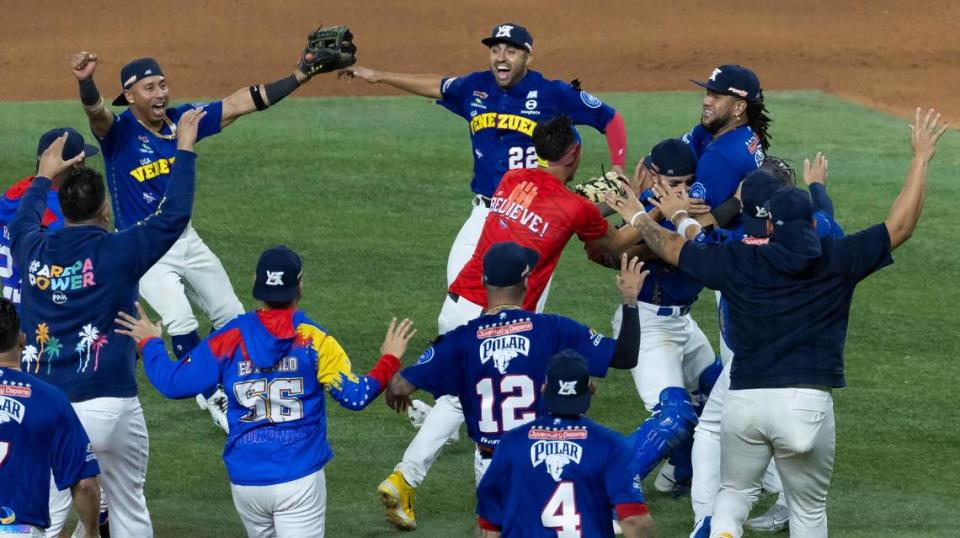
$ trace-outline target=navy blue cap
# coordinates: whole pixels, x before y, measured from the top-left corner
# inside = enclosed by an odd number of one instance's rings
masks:
[[[695,84],[714,92],[733,96],[750,101],[762,101],[762,90],[757,75],[750,69],[739,65],[725,64],[714,69],[707,81],[700,81],[690,80]]]
[[[533,38],[526,28],[515,23],[506,23],[495,26],[491,32],[491,36],[482,40],[483,45],[490,47],[499,43],[506,43],[516,47],[525,49],[532,54],[533,47]]]
[[[98,147],[86,144],[82,136],[74,129],[67,127],[62,127],[49,130],[41,136],[38,143],[37,152],[38,157],[59,137],[66,133],[68,135],[62,151],[62,159],[66,161],[75,157],[84,151],[86,157],[90,157],[99,153]]]
[[[514,242],[508,241],[492,245],[483,258],[483,276],[484,284],[496,287],[507,287],[520,284],[523,280],[534,268],[539,258],[538,252],[522,246]]]
[[[585,414],[590,407],[591,397],[589,384],[590,378],[586,359],[574,350],[567,349],[551,357],[548,363],[546,375],[546,384],[543,395],[545,409],[549,414],[571,416]]]
[[[781,188],[781,182],[771,174],[761,170],[755,170],[747,175],[743,181],[741,188],[742,218],[745,234],[754,237],[767,237],[767,223],[769,214],[766,205],[774,193]]]
[[[815,228],[811,221],[814,214],[814,209],[810,196],[806,191],[793,187],[782,187],[773,194],[766,205],[770,220],[774,223],[770,242],[784,245],[790,252],[804,256],[809,259],[818,257],[821,253],[821,244]]]
[[[151,76],[164,76],[157,61],[152,58],[139,58],[130,62],[123,67],[120,74],[121,85],[124,91],[129,89],[138,81]],[[111,104],[115,106],[126,106],[128,103],[121,90],[120,95]]]
[[[650,153],[644,160],[644,166],[665,176],[676,177],[691,175],[695,173],[697,161],[690,147],[680,139],[671,138],[660,142],[653,147]]]
[[[287,302],[296,298],[302,273],[302,262],[297,253],[282,244],[264,251],[261,255],[257,265],[253,293],[253,297],[261,301],[270,302]]]

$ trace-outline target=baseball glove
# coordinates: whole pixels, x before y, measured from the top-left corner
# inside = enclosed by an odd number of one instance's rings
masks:
[[[575,192],[580,195],[595,203],[605,203],[605,193],[614,191],[622,193],[620,174],[614,171],[610,171],[605,173],[603,177],[597,177],[589,179],[574,188]]]
[[[357,48],[353,41],[353,35],[346,26],[320,27],[307,37],[307,43],[301,55],[299,68],[307,77],[344,68],[353,65],[356,61],[356,54]]]

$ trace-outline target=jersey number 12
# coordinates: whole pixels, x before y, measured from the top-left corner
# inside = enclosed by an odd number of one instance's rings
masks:
[[[476,384],[476,391],[480,399],[480,419],[478,425],[480,431],[484,433],[496,433],[508,431],[531,421],[537,417],[532,409],[536,398],[536,393],[533,380],[525,375],[507,375],[500,380],[499,389],[499,394],[495,394],[493,378],[483,378]],[[493,414],[496,401],[500,401],[500,413],[501,421],[499,424]]]

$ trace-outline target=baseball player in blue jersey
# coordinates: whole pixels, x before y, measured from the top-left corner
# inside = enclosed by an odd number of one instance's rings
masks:
[[[180,237],[189,222],[195,186],[195,155],[192,150],[205,111],[190,110],[180,117],[175,166],[159,211],[136,226],[112,234],[107,231],[112,216],[103,179],[99,173],[83,166],[69,171],[60,187],[59,198],[65,221],[64,228],[50,232],[41,225],[51,180],[83,158],[83,153],[66,162],[61,157],[67,134],[58,139],[42,154],[37,174],[26,194],[10,227],[14,259],[23,277],[22,299],[23,327],[27,340],[23,356],[24,367],[35,361],[40,366],[38,375],[67,394],[87,433],[103,470],[102,484],[110,509],[111,530],[120,536],[150,537],[153,533],[143,492],[148,456],[148,436],[135,380],[136,350],[131,339],[109,333],[118,311],[130,311],[138,294],[138,281]],[[51,494],[51,537],[59,533],[70,509],[69,494]]]
[[[224,455],[235,505],[250,537],[323,537],[326,497],[324,466],[334,457],[326,435],[325,391],[344,408],[360,411],[375,399],[397,370],[409,340],[415,333],[409,320],[390,323],[377,364],[367,375],[357,376],[352,370],[350,360],[334,336],[297,308],[302,292],[302,262],[297,254],[282,246],[265,250],[257,264],[253,295],[263,306],[233,320],[204,340],[182,360],[170,362],[161,337],[161,325],[152,323],[137,303],[138,319],[121,312],[116,333],[133,337],[143,352],[145,372],[151,383],[167,398],[187,398],[219,381],[227,390],[230,427]]]
[[[371,83],[383,83],[414,94],[435,99],[440,105],[468,121],[474,164],[471,186],[474,195],[473,210],[454,240],[447,263],[447,286],[451,284],[473,254],[489,209],[491,199],[501,178],[508,170],[520,168],[537,168],[537,158],[532,139],[533,129],[540,123],[561,115],[570,116],[575,124],[588,125],[605,134],[613,168],[621,173],[626,159],[626,132],[622,116],[607,104],[575,85],[545,78],[541,73],[528,69],[533,53],[533,38],[526,28],[514,23],[498,24],[482,42],[489,50],[489,69],[460,76],[416,75],[385,72],[357,66],[344,70],[341,74],[348,78],[360,78]],[[546,291],[540,300],[545,303]]]
[[[143,220],[156,211],[166,189],[174,162],[178,135],[175,124],[186,110],[201,106],[208,112],[199,129],[198,140],[214,135],[241,117],[276,104],[308,80],[317,68],[302,55],[299,68],[283,79],[241,89],[219,101],[199,105],[187,104],[171,107],[167,82],[158,62],[152,58],[139,58],[125,65],[120,72],[121,93],[111,102],[115,106],[127,106],[126,110],[118,115],[107,109],[93,78],[99,59],[97,54],[84,51],[72,56],[71,69],[78,81],[80,98],[94,134],[102,148],[116,229],[124,230]],[[175,354],[182,356],[199,343],[198,324],[190,304],[191,300],[202,309],[216,329],[244,312],[220,261],[189,224],[182,237],[140,281],[140,294],[160,316],[171,337]],[[226,430],[223,414],[223,392],[212,389],[197,397],[198,404],[210,411],[215,423]]]
[[[730,371],[730,386],[724,400],[721,423],[721,488],[713,509],[711,538],[739,538],[743,524],[761,488],[762,477],[771,457],[776,460],[790,512],[790,536],[828,536],[826,501],[835,455],[835,430],[832,390],[845,386],[843,352],[852,297],[857,283],[892,262],[891,253],[913,235],[923,207],[927,169],[946,126],[934,109],[923,115],[918,107],[911,136],[914,155],[903,187],[883,222],[846,237],[817,237],[813,203],[809,194],[793,187],[779,188],[763,206],[764,225],[770,240],[762,244],[735,242],[713,245],[689,241],[663,230],[648,218],[637,201],[611,193],[606,199],[623,215],[631,215],[649,245],[663,258],[713,288],[723,291],[729,317],[731,347],[735,353]]]
[[[539,418],[503,434],[488,471],[477,487],[477,515],[482,537],[560,537],[614,537],[610,514],[614,512],[626,538],[654,537],[656,533],[639,481],[630,470],[633,466],[631,446],[624,436],[586,417],[591,398],[590,375],[588,361],[572,350],[565,350],[550,358],[541,390],[544,412]]]
[[[80,537],[98,537],[97,521],[100,505],[100,488],[96,477],[100,470],[83,427],[65,395],[58,389],[21,370],[21,354],[25,342],[15,305],[7,299],[0,299],[0,536],[7,537],[43,536],[42,531],[51,524],[48,510],[51,469],[54,487],[72,496],[85,532]]]
[[[19,308],[21,300],[21,276],[11,255],[11,246],[9,228],[24,194],[32,183],[34,176],[29,176],[22,179],[9,188],[0,199],[0,264],[0,283],[2,283],[2,296],[12,301]],[[85,143],[82,136],[73,129],[66,127],[49,130],[40,137],[37,150],[38,164],[40,155],[59,137],[65,133],[69,134],[63,147],[63,160],[69,160],[83,153],[84,157],[73,166],[82,166],[85,158],[98,154],[98,148]],[[42,223],[47,229],[55,230],[63,227],[63,217],[58,198],[58,189],[63,177],[53,177],[53,186],[47,196],[47,209],[43,216]]]
[[[525,311],[521,306],[527,288],[527,275],[537,261],[536,252],[512,242],[501,242],[491,247],[483,258],[483,277],[489,300],[488,308],[481,316],[439,337],[421,356],[416,365],[406,368],[391,380],[386,401],[399,411],[407,407],[409,395],[419,389],[427,390],[437,397],[443,395],[459,396],[469,435],[476,443],[475,460],[475,476],[479,482],[503,433],[531,421],[542,413],[542,402],[537,388],[543,383],[548,358],[564,349],[574,349],[588,358],[590,375],[604,377],[608,368],[628,369],[635,366],[640,333],[634,299],[646,275],[640,262],[623,257],[617,285],[623,297],[624,328],[616,341],[605,337],[568,318]],[[411,487],[404,481],[389,483],[395,490],[383,492],[388,518],[400,528],[413,529],[416,525],[412,504]]]

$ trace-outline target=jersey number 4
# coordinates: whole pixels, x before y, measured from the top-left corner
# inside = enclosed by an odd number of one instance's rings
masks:
[[[544,527],[556,530],[558,538],[578,538],[582,537],[581,528],[581,517],[576,508],[574,482],[564,481],[558,484],[554,492],[541,513],[541,522]]]
[[[500,380],[499,393],[494,392],[493,378],[485,378],[476,384],[476,391],[480,399],[480,419],[478,425],[480,431],[484,433],[496,433],[508,431],[531,421],[537,416],[532,409],[536,399],[536,393],[533,380],[525,375],[507,375]],[[500,404],[500,411],[501,423],[498,423],[494,415],[494,406],[498,400]]]
[[[259,379],[234,384],[234,389],[237,399],[241,405],[250,411],[239,420],[245,422],[255,422],[266,419],[276,423],[297,420],[303,418],[303,403],[295,397],[303,395],[303,378],[278,378],[269,382],[265,379]]]
[[[537,168],[537,155],[534,147],[529,147],[515,146],[508,149],[508,169],[533,168]]]

